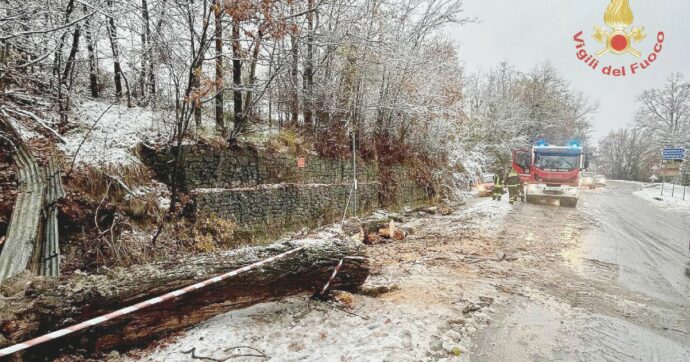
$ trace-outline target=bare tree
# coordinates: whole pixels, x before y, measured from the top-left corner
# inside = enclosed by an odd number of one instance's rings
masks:
[[[635,119],[635,124],[638,128],[649,131],[658,145],[686,146],[690,145],[690,85],[680,73],[670,75],[666,83],[662,88],[646,90],[638,99],[640,106]]]
[[[224,11],[223,7],[219,4],[215,4],[214,7],[215,31],[215,86],[216,95],[215,96],[215,116],[216,128],[225,136],[224,111],[224,100],[223,96],[224,90],[223,61],[223,23],[222,19]]]

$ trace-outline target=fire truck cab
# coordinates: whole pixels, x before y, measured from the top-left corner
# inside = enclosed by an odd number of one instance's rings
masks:
[[[531,148],[513,149],[512,154],[512,167],[519,174],[525,198],[527,202],[559,200],[561,206],[576,207],[579,199],[581,182],[581,171],[587,168],[589,161],[581,145],[576,141],[569,142],[568,146],[551,146],[544,140],[539,140]]]

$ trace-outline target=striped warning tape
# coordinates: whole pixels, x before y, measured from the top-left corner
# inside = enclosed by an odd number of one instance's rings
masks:
[[[346,256],[339,261],[331,276],[327,282],[322,289],[319,295],[323,295],[327,290],[341,268],[343,264],[345,259],[361,260],[365,260],[369,259],[365,257],[351,256]]]
[[[330,285],[331,281],[332,282],[342,266],[344,261],[343,257],[338,263],[331,276],[327,282],[322,289],[320,294],[323,295],[327,290]]]
[[[180,296],[195,290],[197,290],[261,266],[295,253],[306,248],[306,246],[302,246],[283,253],[229,272],[203,281],[136,304],[80,323],[66,328],[55,331],[33,339],[6,348],[0,349],[0,358],[45,342],[56,339],[80,330],[100,324],[104,322],[142,309]]]

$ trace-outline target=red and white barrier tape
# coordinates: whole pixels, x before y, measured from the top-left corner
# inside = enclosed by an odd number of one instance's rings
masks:
[[[334,279],[342,266],[344,261],[343,257],[338,263],[331,276],[327,282],[322,289],[320,295],[323,295],[327,290],[330,285],[330,284]]]
[[[336,266],[331,276],[320,292],[320,295],[323,295],[327,290],[341,268],[343,264],[345,259],[362,260],[366,260],[367,258],[366,257],[348,256],[341,259],[340,260]]]
[[[63,329],[58,330],[36,338],[6,348],[0,349],[0,358],[45,342],[56,339],[86,328],[94,326],[113,319],[180,296],[185,294],[219,282],[226,279],[248,271],[295,253],[306,248],[306,246],[302,246],[283,253],[229,272],[183,288],[165,294],[113,312],[80,323]]]

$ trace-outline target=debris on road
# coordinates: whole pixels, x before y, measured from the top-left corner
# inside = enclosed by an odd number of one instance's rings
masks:
[[[501,251],[497,251],[495,257],[478,256],[472,255],[465,256],[465,259],[470,259],[466,262],[471,263],[476,263],[486,261],[513,261],[518,259],[515,257],[508,257],[505,252]]]
[[[400,290],[400,287],[396,284],[389,286],[361,286],[357,291],[357,293],[363,295],[375,298],[385,294]]]

